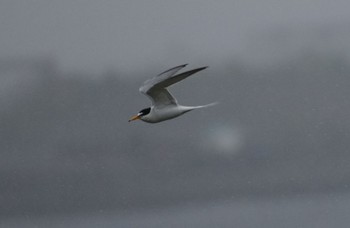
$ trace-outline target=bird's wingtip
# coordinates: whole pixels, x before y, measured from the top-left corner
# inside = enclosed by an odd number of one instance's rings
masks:
[[[206,66],[198,68],[199,70],[203,70],[209,68],[209,66]]]

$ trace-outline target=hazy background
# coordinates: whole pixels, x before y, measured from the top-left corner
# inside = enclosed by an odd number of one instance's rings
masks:
[[[85,1],[1,0],[0,8],[0,227],[319,227],[348,227],[350,206],[350,100],[350,26],[349,1],[298,0],[292,1],[255,0],[219,1]],[[140,122],[127,123],[130,116],[150,105],[149,100],[137,91],[143,81],[167,69],[188,62],[188,69],[209,65],[208,69],[170,89],[183,105],[197,105],[220,101],[218,106],[189,113],[177,119],[153,125]]]

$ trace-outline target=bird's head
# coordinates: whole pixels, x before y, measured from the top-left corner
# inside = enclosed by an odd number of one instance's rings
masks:
[[[150,113],[151,109],[149,106],[148,108],[142,109],[138,114],[131,117],[128,122],[130,122],[136,120],[142,119],[142,117],[148,115]]]

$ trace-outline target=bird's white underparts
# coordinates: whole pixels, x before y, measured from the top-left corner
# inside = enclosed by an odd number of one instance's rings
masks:
[[[144,84],[140,87],[139,91],[150,98],[152,102],[152,106],[147,108],[142,109],[138,114],[130,118],[128,122],[141,119],[140,120],[150,123],[155,123],[175,118],[182,115],[187,112],[197,109],[208,107],[217,104],[213,103],[199,106],[185,106],[178,104],[176,99],[166,88],[194,74],[207,68],[207,66],[198,68],[191,70],[179,74],[175,74],[188,64],[182,64],[184,65],[177,66],[161,73],[155,77],[144,82]]]

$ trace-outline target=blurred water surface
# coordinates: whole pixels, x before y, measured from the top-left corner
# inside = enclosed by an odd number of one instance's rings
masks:
[[[350,220],[348,213],[350,209],[350,194],[330,194],[324,195],[302,196],[290,198],[248,199],[242,199],[234,201],[217,201],[198,204],[194,204],[190,203],[179,206],[154,209],[131,211],[100,212],[91,214],[74,214],[59,216],[39,217],[15,219],[9,219],[0,223],[4,227],[15,227],[40,228],[49,227],[54,228],[107,227],[121,227],[125,228],[140,227],[150,228],[161,227],[237,227],[247,228],[260,227],[264,228],[275,227],[295,228],[293,227],[308,228],[348,227]]]

